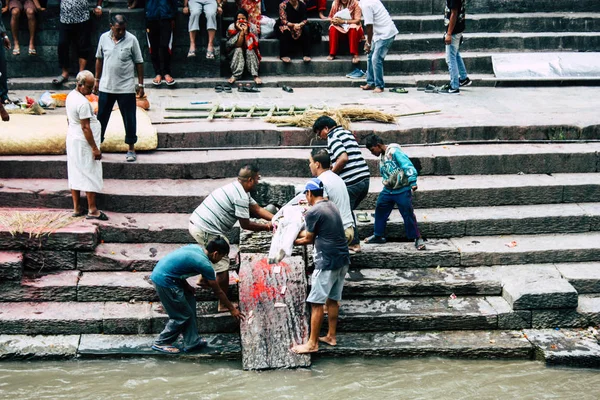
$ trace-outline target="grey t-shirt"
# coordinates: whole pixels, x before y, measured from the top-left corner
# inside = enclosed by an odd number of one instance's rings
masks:
[[[139,43],[136,37],[127,31],[122,39],[115,43],[112,37],[112,32],[108,31],[100,36],[96,57],[103,60],[102,74],[99,85],[99,91],[107,93],[119,94],[128,93],[135,93],[135,89],[136,85],[134,72],[136,64],[144,63]]]
[[[323,270],[335,270],[350,264],[348,247],[344,232],[342,220],[339,211],[333,202],[324,200],[317,203],[309,209],[305,216],[306,226],[306,230],[314,234],[315,236],[314,258],[315,268]]]

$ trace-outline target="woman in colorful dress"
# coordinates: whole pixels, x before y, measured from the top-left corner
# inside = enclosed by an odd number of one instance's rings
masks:
[[[256,84],[260,85],[262,82],[259,76],[259,68],[261,57],[259,49],[258,31],[256,26],[248,21],[248,14],[245,10],[241,9],[237,12],[234,22],[228,27],[226,35],[227,36],[226,49],[230,64],[232,75],[228,81],[231,85],[241,77],[245,69],[251,74]]]
[[[331,23],[329,30],[329,53],[328,60],[334,60],[337,54],[339,42],[343,38],[348,40],[350,53],[352,56],[352,63],[357,65],[360,61],[359,52],[359,44],[364,36],[363,29],[361,25],[362,12],[358,0],[334,0],[329,16]],[[343,19],[335,16],[336,14],[344,9],[348,9],[350,15],[350,19]]]

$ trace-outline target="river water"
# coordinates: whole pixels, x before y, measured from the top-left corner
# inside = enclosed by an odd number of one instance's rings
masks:
[[[257,372],[242,371],[240,362],[198,362],[145,358],[118,360],[89,360],[46,362],[0,362],[0,399],[232,399],[307,399],[330,400],[363,399],[373,400],[414,399],[578,399],[600,399],[600,370],[559,368],[548,368],[541,362],[522,361],[451,360],[434,358],[416,359],[335,359],[317,360],[310,369]]]

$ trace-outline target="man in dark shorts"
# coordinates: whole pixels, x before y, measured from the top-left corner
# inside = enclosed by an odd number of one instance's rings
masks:
[[[195,293],[195,289],[185,280],[191,276],[202,275],[206,286],[212,288],[215,295],[230,311],[231,315],[237,320],[244,319],[243,315],[229,300],[218,284],[212,264],[218,263],[223,257],[227,257],[229,253],[229,245],[223,238],[218,237],[208,243],[205,249],[197,245],[189,245],[178,249],[165,256],[158,262],[150,276],[151,280],[154,284],[161,302],[169,317],[169,321],[152,346],[153,350],[171,354],[176,354],[182,351],[172,344],[183,334],[183,351],[187,353],[199,350],[208,344],[198,335]]]
[[[323,184],[317,177],[305,184],[305,192],[307,200],[312,207],[308,211],[305,216],[306,230],[301,232],[295,242],[296,245],[304,245],[314,243],[314,258],[315,270],[312,275],[311,290],[307,300],[311,305],[311,328],[309,340],[304,344],[295,346],[291,349],[296,353],[301,354],[316,352],[320,341],[335,346],[338,314],[344,280],[349,268],[349,253],[341,216],[335,204],[323,197]],[[324,315],[324,303],[328,312],[328,332],[326,336],[319,337]]]

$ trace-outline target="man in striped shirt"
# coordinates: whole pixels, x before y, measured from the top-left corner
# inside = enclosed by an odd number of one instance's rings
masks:
[[[356,219],[354,212],[368,193],[370,177],[368,167],[363,157],[358,144],[352,133],[336,123],[333,119],[327,116],[322,116],[317,119],[313,125],[313,131],[319,138],[323,140],[327,139],[327,147],[331,160],[332,165],[331,170],[342,178],[346,186],[350,200],[350,205],[354,221],[354,238],[348,247],[351,252],[360,252],[360,242],[356,225]]]
[[[204,247],[212,240],[219,236],[226,238],[228,233],[238,220],[242,229],[254,231],[272,231],[272,222],[264,224],[250,221],[250,217],[260,218],[271,221],[273,214],[259,206],[249,193],[256,187],[260,178],[258,167],[251,165],[246,165],[240,169],[237,180],[213,191],[195,210],[189,219],[189,232],[200,245]],[[226,294],[229,286],[229,270],[230,262],[229,257],[225,257],[220,261],[212,266],[217,274],[217,283]]]

